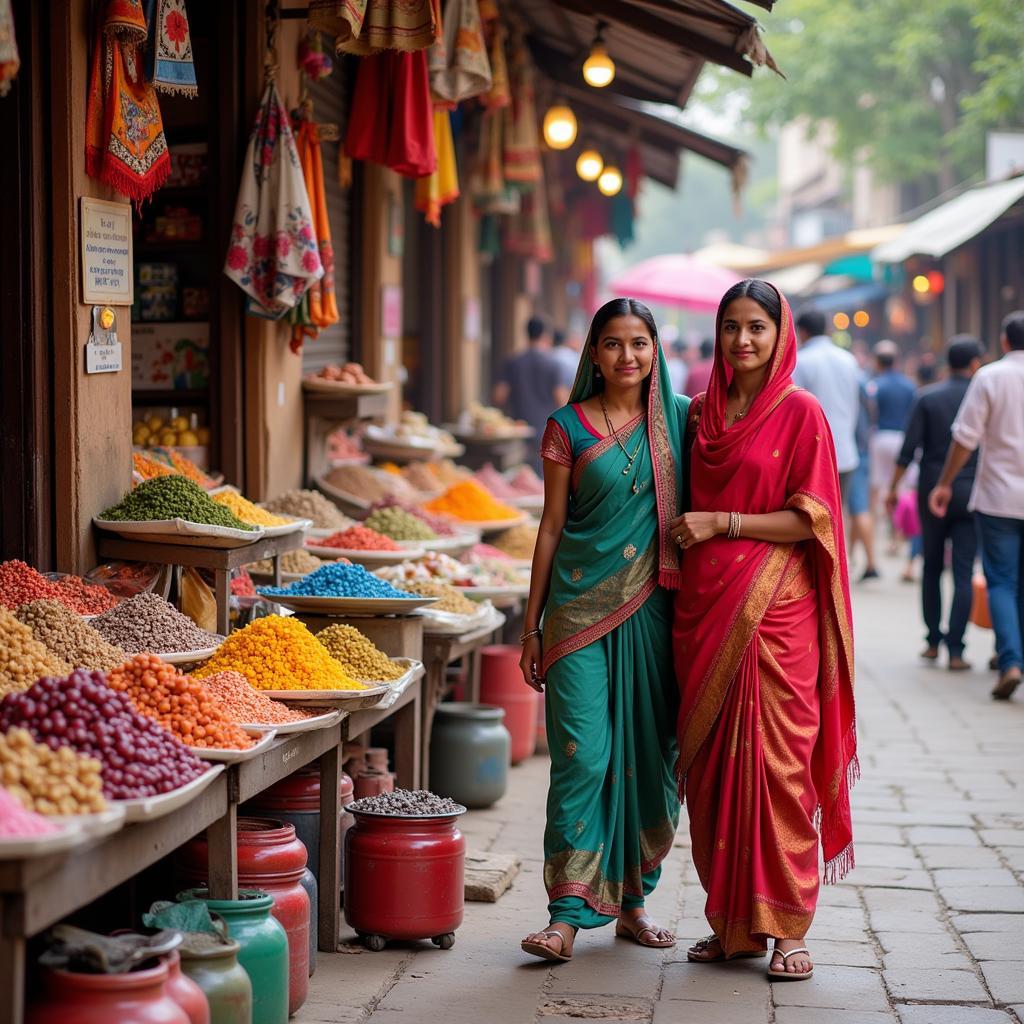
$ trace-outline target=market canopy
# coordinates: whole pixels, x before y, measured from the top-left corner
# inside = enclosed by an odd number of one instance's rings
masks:
[[[722,294],[741,279],[730,270],[704,263],[687,254],[669,254],[650,258],[634,265],[608,284],[608,289],[617,294],[631,297],[647,302],[674,306],[696,312],[716,312]]]
[[[1024,175],[1007,180],[974,188],[937,207],[911,223],[894,239],[877,247],[872,254],[873,261],[884,263],[899,263],[915,255],[940,258],[978,235],[1024,196]]]

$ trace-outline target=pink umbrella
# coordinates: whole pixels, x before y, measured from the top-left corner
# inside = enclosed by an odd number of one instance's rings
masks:
[[[724,291],[742,279],[729,270],[701,262],[688,254],[669,254],[650,258],[631,267],[607,286],[610,291],[617,295],[636,298],[644,302],[664,304],[699,312],[715,312]]]

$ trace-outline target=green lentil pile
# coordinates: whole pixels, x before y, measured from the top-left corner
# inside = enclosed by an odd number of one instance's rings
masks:
[[[374,510],[365,521],[363,525],[395,540],[417,541],[422,540],[437,540],[437,535],[427,524],[398,506],[387,506]]]
[[[147,521],[179,518],[193,523],[218,526],[247,531],[259,529],[241,520],[226,508],[213,501],[200,486],[183,476],[172,475],[152,478],[138,485],[119,502],[103,512],[99,519],[118,521]]]

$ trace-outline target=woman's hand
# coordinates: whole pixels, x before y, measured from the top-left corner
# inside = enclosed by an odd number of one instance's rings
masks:
[[[520,661],[520,668],[523,674],[524,681],[532,688],[538,692],[543,694],[544,679],[541,672],[543,654],[541,636],[533,636],[525,641]]]
[[[673,538],[684,550],[727,531],[728,527],[728,517],[719,512],[687,512],[672,523],[670,528]],[[722,518],[726,520],[723,528]]]

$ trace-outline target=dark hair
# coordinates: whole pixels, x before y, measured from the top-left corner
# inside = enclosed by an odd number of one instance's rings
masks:
[[[803,308],[795,319],[796,328],[813,336],[824,335],[826,328],[826,317],[822,311],[812,308]]]
[[[982,355],[982,347],[977,338],[969,334],[957,334],[950,338],[946,351],[946,357],[949,368],[954,371],[963,371],[976,359],[980,359]]]
[[[916,372],[916,380],[918,385],[922,387],[932,383],[935,379],[937,374],[937,368],[934,361],[923,360],[919,362]]]
[[[709,359],[713,356],[715,344],[713,339],[704,338],[700,343],[699,352],[701,359],[705,360]]]
[[[1002,331],[1006,337],[1010,348],[1014,350],[1024,350],[1024,309],[1009,313],[1002,322]]]
[[[612,319],[633,315],[641,319],[647,328],[653,343],[658,344],[658,330],[652,313],[648,306],[639,300],[626,297],[620,297],[607,302],[597,310],[593,317],[585,343],[588,349],[595,349],[599,339],[606,326]],[[595,383],[598,388],[603,388],[603,379],[597,378]]]
[[[538,316],[531,316],[528,321],[526,327],[527,335],[530,342],[534,342],[540,339],[546,332],[547,326],[544,320]]]
[[[552,333],[552,343],[553,347],[558,347],[563,345],[566,343],[567,337],[566,331],[561,329],[555,329]]]
[[[716,337],[720,337],[722,320],[726,309],[735,300],[742,297],[749,297],[762,307],[777,327],[781,327],[782,309],[780,294],[774,286],[767,282],[759,279],[746,279],[730,287],[721,299],[716,316]]]

